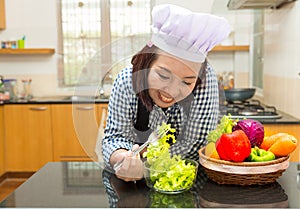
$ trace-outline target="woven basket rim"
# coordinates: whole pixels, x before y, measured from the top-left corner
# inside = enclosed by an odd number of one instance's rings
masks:
[[[212,158],[207,156],[204,154],[205,148],[207,146],[203,146],[198,152],[199,152],[199,157],[205,160],[226,165],[237,166],[249,167],[256,166],[264,166],[276,164],[283,162],[289,159],[289,155],[287,156],[281,157],[271,161],[261,162],[235,162],[227,161],[219,159]]]

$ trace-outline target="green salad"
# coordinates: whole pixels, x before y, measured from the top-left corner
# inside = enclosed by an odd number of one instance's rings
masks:
[[[169,132],[163,137],[159,140],[149,145],[146,152],[142,155],[147,158],[147,162],[149,166],[150,174],[150,180],[154,183],[153,187],[158,190],[167,191],[173,191],[180,190],[188,188],[192,186],[196,175],[195,169],[195,165],[191,162],[187,160],[182,159],[180,155],[174,155],[172,158],[169,150],[170,146],[170,142],[175,143],[176,142],[174,134],[176,129],[171,128],[170,124],[163,123],[160,128],[163,129],[168,128]]]

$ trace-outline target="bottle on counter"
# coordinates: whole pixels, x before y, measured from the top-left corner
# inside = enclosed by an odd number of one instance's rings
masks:
[[[223,72],[221,76],[220,76],[221,78],[224,90],[226,90],[233,89],[235,85],[234,78],[234,73],[232,72],[225,72],[227,71]]]
[[[31,84],[32,80],[30,79],[26,80],[25,78],[23,81],[22,79],[23,86],[23,90],[21,96],[22,99],[29,100],[33,98],[33,96],[31,90]]]
[[[229,84],[229,89],[233,89],[235,85],[234,81],[234,77],[233,72],[230,72],[228,76]]]
[[[0,76],[0,101],[5,101],[10,99],[10,95],[5,86],[5,82],[4,81],[3,76]]]
[[[18,93],[17,80],[15,79],[5,79],[3,80],[5,91],[6,92],[10,93],[9,94],[9,100],[14,101],[18,99]]]
[[[0,101],[3,100],[4,90],[3,76],[0,76]]]

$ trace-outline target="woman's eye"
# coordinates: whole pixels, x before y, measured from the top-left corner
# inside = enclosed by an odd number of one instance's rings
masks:
[[[158,72],[159,77],[163,79],[164,80],[168,80],[170,78],[168,77],[163,75],[159,73]]]
[[[192,83],[190,82],[183,81],[183,85],[184,84],[188,86],[192,85]]]

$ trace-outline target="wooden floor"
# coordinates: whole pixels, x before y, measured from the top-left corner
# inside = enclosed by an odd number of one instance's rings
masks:
[[[4,181],[0,183],[0,202],[1,202],[8,196],[18,187],[28,179],[24,178],[11,178],[13,179],[8,178],[10,179],[5,179]]]

